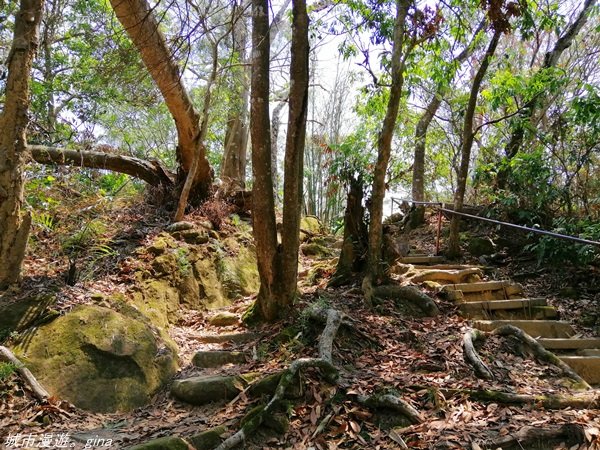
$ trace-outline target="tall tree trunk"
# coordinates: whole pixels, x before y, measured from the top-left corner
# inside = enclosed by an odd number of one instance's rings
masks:
[[[383,123],[378,139],[378,155],[374,173],[371,202],[370,215],[368,261],[369,275],[371,282],[376,282],[382,277],[382,269],[381,265],[382,257],[382,230],[383,204],[385,193],[385,177],[391,153],[391,144],[398,113],[404,79],[404,73],[403,46],[405,38],[405,22],[411,2],[407,0],[396,0],[396,16],[394,28],[394,39],[392,53],[392,66],[391,70],[392,80],[386,114]]]
[[[281,199],[278,192],[279,188],[278,171],[278,141],[281,122],[281,118],[280,115],[287,102],[287,98],[286,101],[281,100],[273,110],[271,121],[271,159],[273,178],[274,192],[276,203],[279,203]]]
[[[192,192],[194,196],[207,196],[212,179],[212,170],[206,158],[205,149],[200,147],[198,138],[200,133],[199,115],[195,109],[186,89],[178,66],[159,29],[159,25],[153,11],[146,0],[109,0],[119,21],[138,50],[146,67],[158,87],[175,122],[178,135],[178,142],[177,155],[180,162],[180,182],[185,179],[192,166],[194,159],[198,155],[198,164]]]
[[[427,105],[416,126],[413,170],[412,187],[412,199],[418,201],[425,201],[425,156],[427,132],[432,120],[440,106],[442,101],[448,90],[448,86],[452,83],[457,70],[460,66],[473,52],[475,48],[474,44],[477,36],[485,26],[485,19],[478,26],[474,32],[471,41],[460,54],[453,59],[451,66],[456,68],[449,76],[447,82],[443,82],[438,85],[430,101]],[[414,213],[413,224],[422,223],[424,216],[424,207],[418,207]]]
[[[248,129],[247,124],[247,113],[249,94],[249,71],[247,65],[248,61],[246,50],[248,35],[248,30],[245,12],[247,3],[243,2],[239,5],[235,6],[232,14],[235,21],[233,28],[233,51],[240,65],[239,69],[234,69],[232,78],[233,98],[228,116],[223,159],[220,176],[222,181],[227,184],[229,188],[245,188],[246,153]]]
[[[271,158],[269,104],[269,74],[270,42],[268,12],[268,0],[252,0],[252,65],[250,107],[251,111],[250,126],[252,147],[253,199],[252,213],[253,219],[253,231],[257,257],[257,263],[260,280],[260,287],[253,313],[258,318],[273,320],[278,316],[278,309],[275,300],[277,294],[273,289],[280,273],[279,254],[277,248],[277,235],[275,217],[272,177]]]
[[[291,306],[296,295],[297,285],[298,257],[300,222],[301,209],[303,197],[303,181],[304,155],[306,136],[306,125],[308,106],[309,62],[308,16],[306,8],[306,0],[293,0],[293,8],[290,77],[289,110],[284,167],[284,190],[283,213],[282,248],[281,311],[285,311]]]
[[[474,139],[473,124],[478,95],[482,82],[498,44],[502,31],[496,30],[489,44],[480,66],[474,77],[464,118],[462,135],[461,158],[458,174],[457,186],[454,197],[454,211],[460,211],[463,206],[472,148]],[[448,247],[448,255],[453,257],[460,255],[460,243],[459,238],[460,216],[454,215],[451,220]]]
[[[538,96],[526,104],[518,115],[511,123],[511,132],[510,137],[504,149],[507,161],[498,172],[497,176],[496,185],[498,189],[505,189],[510,171],[508,163],[517,155],[523,144],[527,129],[527,122],[530,122],[537,112],[544,104],[544,97]],[[556,66],[560,58],[565,50],[570,47],[576,37],[587,21],[591,11],[597,0],[586,0],[582,9],[576,19],[565,31],[559,38],[552,49],[546,53],[542,67],[538,70],[545,70]]]
[[[8,74],[6,85],[4,108],[0,117],[0,289],[4,289],[11,284],[19,281],[24,256],[31,224],[31,214],[22,211],[24,180],[24,170],[28,155],[26,147],[26,132],[28,124],[28,110],[30,102],[29,83],[32,64],[38,46],[40,22],[43,9],[43,0],[21,0],[20,7],[15,19],[13,43],[7,60]]]

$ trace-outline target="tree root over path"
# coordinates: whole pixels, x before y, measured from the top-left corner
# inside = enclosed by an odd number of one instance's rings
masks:
[[[493,449],[500,448],[504,450],[520,450],[528,448],[540,448],[538,444],[543,444],[546,446],[552,442],[558,444],[562,442],[572,445],[582,443],[586,441],[584,432],[582,426],[577,424],[563,424],[565,425],[547,428],[531,427],[527,426],[516,432],[509,435],[496,438],[491,440],[479,441],[476,448],[474,444],[472,449],[479,448]]]
[[[16,356],[6,347],[0,345],[0,361],[4,361],[12,364],[16,367],[16,371],[19,373],[26,383],[32,390],[36,398],[41,401],[44,402],[50,395],[41,385],[34,376]]]
[[[519,328],[512,325],[505,325],[496,329],[490,333],[485,333],[478,330],[470,330],[466,332],[463,338],[463,346],[465,354],[465,358],[473,367],[476,374],[479,378],[491,380],[493,376],[489,368],[483,362],[477,353],[474,347],[474,342],[483,341],[487,335],[510,336],[514,336],[531,349],[536,358],[546,363],[552,364],[561,369],[563,375],[573,380],[582,388],[591,390],[591,387],[584,379],[553,353],[547,350],[535,339]]]
[[[338,370],[332,363],[332,356],[333,342],[342,321],[342,316],[337,310],[331,309],[326,310],[327,322],[319,340],[319,358],[303,358],[293,361],[287,369],[283,372],[275,393],[269,402],[253,417],[244,424],[240,430],[221,443],[215,450],[229,450],[245,442],[246,438],[260,426],[264,421],[266,417],[274,412],[284,398],[286,389],[300,370],[312,367],[320,368],[324,377],[328,382],[335,383],[338,377]]]

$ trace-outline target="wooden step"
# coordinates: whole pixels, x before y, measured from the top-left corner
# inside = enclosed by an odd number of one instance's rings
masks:
[[[577,354],[580,356],[589,356],[600,357],[600,349],[596,348],[597,349],[586,349],[578,350]]]
[[[484,331],[491,331],[505,325],[512,325],[520,328],[532,337],[555,338],[567,338],[572,336],[576,333],[569,322],[564,321],[542,320],[478,320],[473,323],[474,328]]]
[[[496,300],[472,302],[464,303],[460,305],[461,310],[465,310],[469,311],[474,310],[486,310],[490,311],[499,310],[524,309],[535,306],[546,306],[547,302],[545,298],[522,298],[520,299]]]
[[[518,299],[522,292],[522,285],[506,280],[502,281],[494,281],[470,283],[464,283],[448,285],[444,286],[443,291],[450,300],[454,300],[460,302],[473,302],[497,300],[512,299]]]
[[[537,341],[548,350],[570,350],[593,349],[600,349],[600,338],[571,338],[567,339],[561,338],[555,338],[551,339],[547,338],[542,338]]]
[[[558,311],[553,306],[547,306],[545,298],[535,298],[531,299],[497,300],[478,302],[466,302],[460,304],[461,315],[473,319],[491,319],[514,320],[524,319],[533,320],[540,320],[557,319],[559,316]]]
[[[417,255],[412,255],[401,258],[398,262],[402,264],[437,264],[441,263],[446,259],[442,256]]]
[[[600,385],[600,357],[594,356],[560,356],[560,359],[568,365],[586,381],[590,384],[595,385]]]

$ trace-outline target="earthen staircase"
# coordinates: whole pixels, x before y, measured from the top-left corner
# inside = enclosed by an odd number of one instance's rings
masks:
[[[518,327],[536,339],[548,350],[554,353],[574,370],[591,385],[600,385],[600,338],[579,338],[569,322],[560,320],[557,309],[548,305],[546,298],[524,298],[522,286],[509,280],[491,281],[481,281],[474,277],[467,277],[467,282],[455,283],[445,283],[438,272],[436,282],[442,284],[441,292],[458,304],[462,315],[471,319],[474,328],[484,331],[491,331],[503,325],[512,325]],[[442,266],[443,258],[438,256],[411,255],[400,260],[400,264],[410,264],[426,273],[426,269],[436,267],[436,272],[447,270],[456,273],[462,271],[467,274],[472,273],[473,266]]]

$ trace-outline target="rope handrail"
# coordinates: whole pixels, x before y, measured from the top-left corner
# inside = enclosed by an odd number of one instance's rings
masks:
[[[562,234],[537,228],[533,228],[492,219],[449,209],[443,207],[444,203],[440,202],[433,202],[415,201],[408,199],[400,199],[392,198],[392,202],[403,202],[421,205],[429,205],[437,207],[438,211],[457,215],[472,219],[474,219],[509,227],[529,232],[545,235],[559,239],[568,240],[582,244],[600,247],[600,242],[569,235]]]

